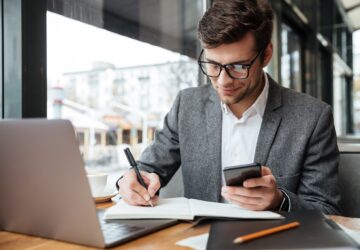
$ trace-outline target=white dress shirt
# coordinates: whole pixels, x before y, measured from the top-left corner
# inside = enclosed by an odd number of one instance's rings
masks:
[[[251,107],[250,107],[244,112],[242,117],[239,119],[234,115],[226,104],[221,102],[223,114],[222,119],[222,159],[221,157],[222,168],[242,164],[253,163],[259,133],[262,122],[268,96],[269,83],[268,82],[268,76],[264,72],[265,85],[261,93]]]

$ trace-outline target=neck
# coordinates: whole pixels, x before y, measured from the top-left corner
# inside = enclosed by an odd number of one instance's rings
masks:
[[[239,102],[234,104],[229,105],[229,107],[233,114],[239,119],[242,117],[244,112],[252,106],[260,95],[264,88],[265,84],[265,77],[263,72],[260,74],[262,74],[259,80],[260,82],[257,86],[248,97],[245,98]]]

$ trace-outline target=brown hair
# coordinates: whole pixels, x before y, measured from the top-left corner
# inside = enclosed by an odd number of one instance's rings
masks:
[[[253,34],[255,39],[256,47],[255,49],[259,51],[269,43],[271,39],[273,27],[273,11],[267,0],[215,0],[212,6],[204,14],[198,25],[198,36],[204,48],[214,48],[222,44],[228,44],[241,40],[249,31]]]

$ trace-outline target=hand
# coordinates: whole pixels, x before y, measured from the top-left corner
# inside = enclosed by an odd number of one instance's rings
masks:
[[[143,178],[146,185],[147,185],[147,189],[145,188],[138,182],[136,174],[134,170],[128,170],[118,182],[119,188],[119,193],[124,201],[131,205],[149,206],[149,201],[150,199],[155,206],[158,200],[158,196],[155,195],[157,191],[158,191],[160,187],[160,183],[159,176],[154,173],[149,173],[142,171],[139,172]]]
[[[242,187],[238,186],[223,186],[222,191],[222,196],[229,202],[251,210],[274,210],[278,208],[282,199],[284,194],[277,188],[276,180],[271,171],[268,167],[262,165],[262,177],[258,178],[249,179],[244,182]]]

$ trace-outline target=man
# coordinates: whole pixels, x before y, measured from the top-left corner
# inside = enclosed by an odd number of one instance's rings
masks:
[[[212,84],[180,91],[171,109],[165,118],[163,130],[156,132],[154,142],[144,151],[139,162],[142,174],[148,187],[144,188],[138,183],[134,171],[129,171],[118,181],[119,193],[127,203],[134,205],[148,205],[149,200],[156,202],[158,189],[166,185],[181,164],[186,197],[219,202],[223,200],[253,210],[291,210],[318,209],[328,214],[337,214],[339,198],[337,183],[338,151],[335,130],[330,106],[314,98],[282,87],[264,73],[263,69],[270,61],[273,51],[271,40],[273,15],[270,5],[264,0],[251,1],[245,0],[217,0],[199,22],[198,33],[203,49],[199,59],[199,64],[202,71],[210,79]],[[222,185],[222,167],[253,162],[262,163],[262,177],[249,179],[240,187]]]

